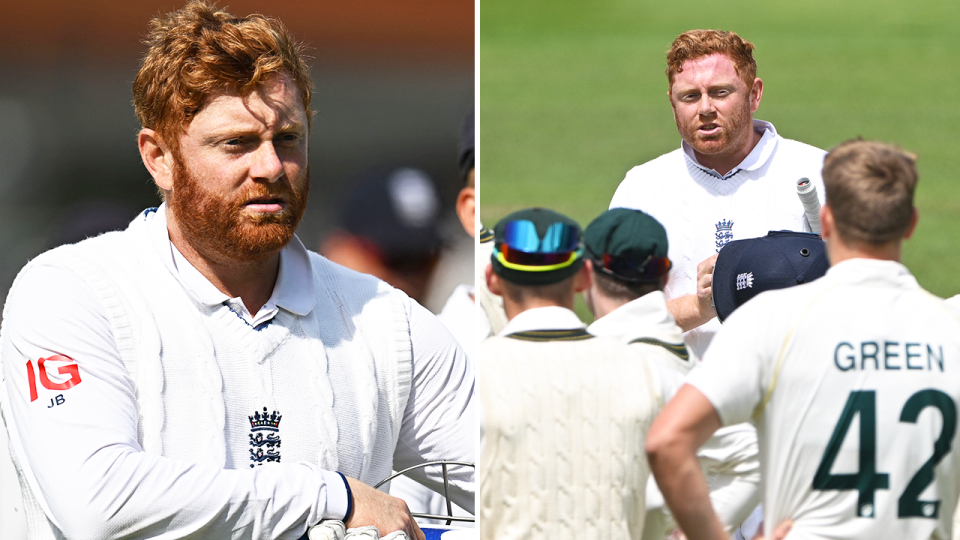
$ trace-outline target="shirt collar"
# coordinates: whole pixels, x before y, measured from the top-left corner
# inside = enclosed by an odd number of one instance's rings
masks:
[[[860,284],[869,282],[878,283],[901,288],[920,288],[915,278],[904,265],[897,261],[860,258],[855,258],[843,261],[834,265],[829,268],[825,277],[844,283],[855,284]]]
[[[772,123],[754,119],[753,124],[754,131],[763,133],[760,141],[742,162],[726,174],[722,175],[715,170],[701,165],[696,158],[693,148],[681,139],[681,147],[688,160],[698,168],[711,175],[724,180],[729,179],[741,170],[752,171],[762,167],[768,160],[776,148],[778,140],[776,130]]]
[[[520,332],[544,330],[561,330],[582,329],[586,326],[572,310],[558,306],[535,308],[524,311],[511,319],[498,335],[503,336]]]
[[[682,332],[667,309],[666,300],[663,291],[653,291],[621,306],[593,322],[587,329],[589,333],[598,336],[613,337],[623,341],[629,341],[641,337],[649,337],[672,343],[680,343],[683,339]]]
[[[309,253],[296,235],[281,251],[278,276],[272,295],[255,316],[250,315],[239,298],[231,298],[220,291],[183,257],[170,240],[167,230],[167,217],[165,203],[158,208],[144,212],[142,217],[146,222],[153,245],[164,264],[197,301],[208,306],[227,304],[255,326],[272,319],[280,308],[301,316],[308,314],[316,303]]]

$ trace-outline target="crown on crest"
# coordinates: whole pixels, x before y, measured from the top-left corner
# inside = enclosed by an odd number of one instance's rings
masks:
[[[717,223],[716,224],[716,228],[717,232],[726,231],[731,231],[734,224],[731,220],[724,219]]]
[[[248,416],[252,430],[265,430],[278,431],[280,422],[282,417],[276,410],[272,414],[268,414],[266,406],[263,409],[263,415],[256,411],[253,416]]]

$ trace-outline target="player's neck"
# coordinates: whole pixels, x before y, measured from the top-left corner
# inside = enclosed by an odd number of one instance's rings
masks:
[[[604,295],[595,290],[591,290],[589,305],[596,319],[604,317],[627,303],[625,300],[612,298]]]
[[[272,295],[278,277],[280,255],[278,251],[253,260],[239,261],[204,253],[181,235],[175,223],[168,222],[168,232],[172,243],[184,258],[221,292],[232,298],[241,298],[249,313],[254,316]]]
[[[509,321],[518,315],[523,312],[531,309],[547,307],[561,307],[573,311],[574,307],[574,298],[572,293],[569,302],[558,303],[554,300],[541,298],[531,297],[525,298],[521,301],[516,301],[506,296],[503,297],[504,303],[504,310]]]
[[[848,242],[835,236],[827,241],[827,252],[831,265],[835,265],[841,262],[852,259],[867,259],[886,260],[900,262],[902,250],[902,241],[898,240],[880,245],[874,245],[861,242]]]
[[[745,160],[761,140],[763,133],[752,130],[751,131],[744,144],[733,153],[725,154],[710,155],[702,154],[694,150],[694,154],[698,162],[703,166],[714,170],[721,175],[726,175]]]

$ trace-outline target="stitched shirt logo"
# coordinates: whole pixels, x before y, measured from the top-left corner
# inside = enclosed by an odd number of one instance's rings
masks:
[[[733,239],[732,227],[735,223],[725,219],[715,224],[716,230],[716,252],[719,252],[721,248]]]
[[[250,442],[251,468],[267,462],[281,462],[280,449],[281,442],[279,432],[279,425],[282,417],[277,410],[269,414],[265,406],[262,413],[256,411],[252,416],[248,416],[251,428],[249,436]]]

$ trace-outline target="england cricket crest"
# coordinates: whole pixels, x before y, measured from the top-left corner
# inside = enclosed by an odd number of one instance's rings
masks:
[[[256,412],[252,416],[248,416],[251,428],[249,436],[250,442],[251,467],[258,466],[266,462],[281,462],[279,426],[282,417],[277,410],[269,414],[265,406],[262,413]]]
[[[732,221],[724,219],[714,225],[716,226],[716,252],[719,253],[722,247],[732,240],[733,240],[732,228],[734,224]]]

